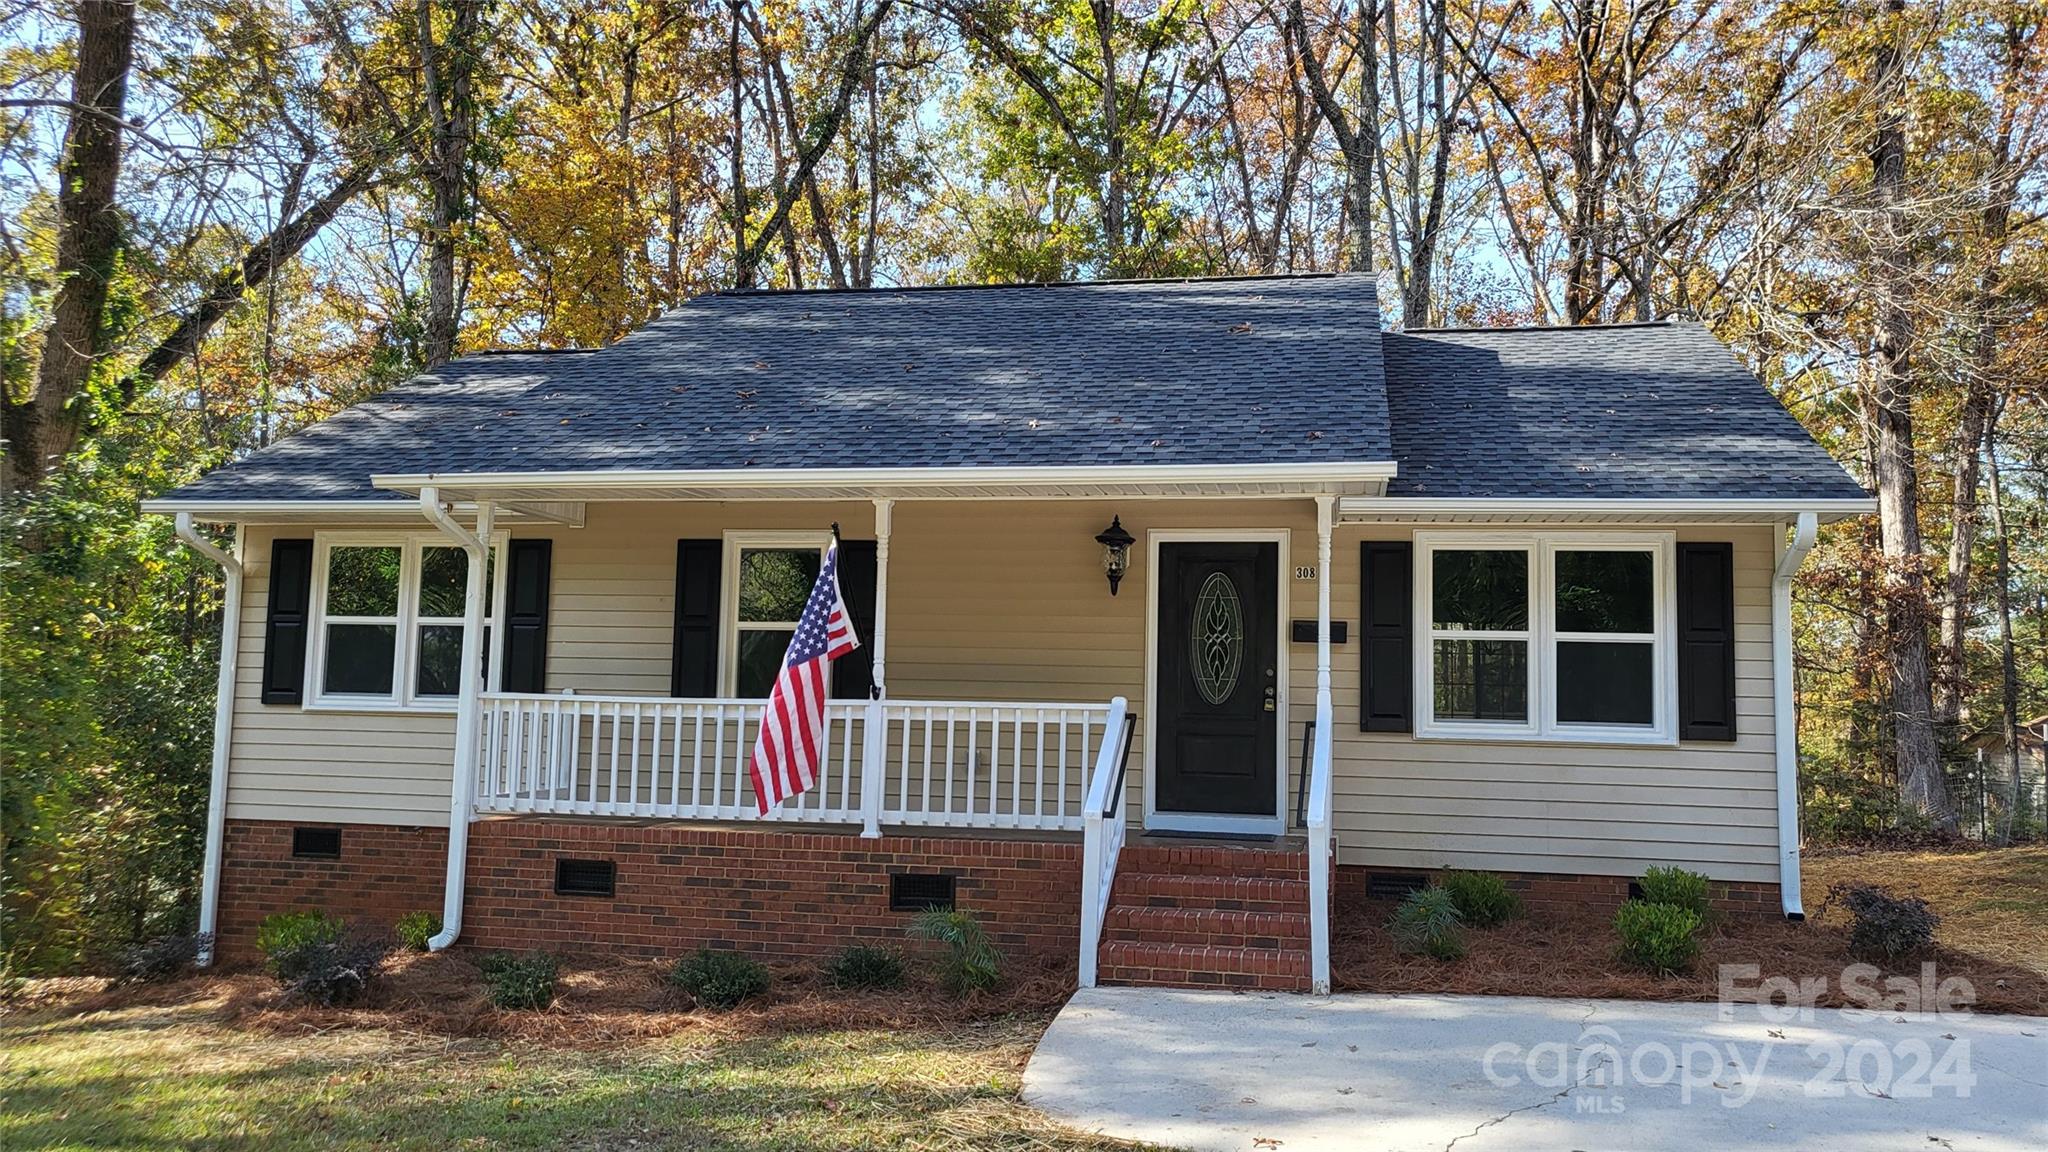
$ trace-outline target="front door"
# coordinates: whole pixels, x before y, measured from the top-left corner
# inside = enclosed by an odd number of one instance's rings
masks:
[[[1181,822],[1191,828],[1231,821],[1267,822],[1278,818],[1276,769],[1278,544],[1271,542],[1238,543],[1204,542],[1160,544],[1154,730],[1155,810],[1162,826],[1172,826],[1176,815],[1197,818]]]

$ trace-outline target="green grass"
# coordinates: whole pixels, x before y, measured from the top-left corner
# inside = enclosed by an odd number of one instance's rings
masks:
[[[125,1009],[82,1016],[0,1018],[0,1149],[234,1149],[518,1149],[1107,1148],[1121,1145],[1076,1135],[1052,1125],[1016,1100],[1021,1068],[1042,1022],[1004,1022],[937,1032],[836,1031],[733,1040],[701,1035],[591,1051],[347,1029],[296,1036],[216,1024],[204,1005]]]

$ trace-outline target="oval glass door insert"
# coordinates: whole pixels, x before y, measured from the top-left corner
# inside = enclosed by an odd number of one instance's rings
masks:
[[[1204,581],[1197,595],[1191,629],[1191,669],[1199,693],[1210,705],[1220,705],[1230,698],[1238,682],[1244,643],[1244,630],[1240,600],[1233,582],[1223,572],[1212,572]]]

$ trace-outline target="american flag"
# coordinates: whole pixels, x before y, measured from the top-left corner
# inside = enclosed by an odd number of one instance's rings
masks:
[[[749,768],[760,813],[764,815],[775,805],[812,787],[825,740],[824,717],[832,661],[859,647],[839,586],[837,575],[837,541],[828,549],[820,573],[798,621],[781,670],[767,700]]]

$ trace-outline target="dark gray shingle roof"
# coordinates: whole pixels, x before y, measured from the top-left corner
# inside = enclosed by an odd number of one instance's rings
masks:
[[[1391,496],[1466,498],[1711,499],[1857,499],[1867,494],[1727,348],[1696,322],[1564,328],[1480,329],[1389,333],[1382,342],[1398,473],[1388,490]]]
[[[1380,334],[1372,278],[1346,275],[848,292],[718,294],[693,300],[606,349],[582,353],[509,353],[466,356],[197,480],[172,500],[326,500],[404,497],[370,487],[372,474],[556,471],[1399,462],[1390,496],[1624,499],[1839,499],[1865,494],[1722,344],[1694,322],[1557,329],[1486,329]]]
[[[718,294],[695,299],[603,350],[579,353],[466,356],[181,488],[174,499],[355,499],[375,497],[371,474],[610,469],[702,469],[1383,462],[1392,458],[1378,343],[1379,318],[1372,277],[1343,275],[846,292]]]

